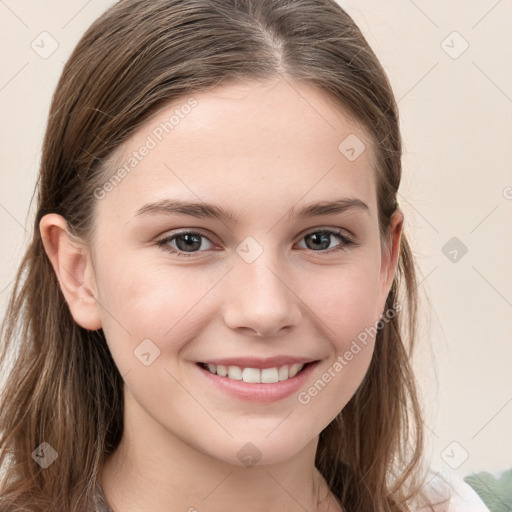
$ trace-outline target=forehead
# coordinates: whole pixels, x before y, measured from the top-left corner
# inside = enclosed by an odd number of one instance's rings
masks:
[[[252,204],[265,205],[287,198],[291,205],[306,196],[310,200],[327,199],[326,192],[332,197],[343,195],[357,196],[369,204],[375,201],[374,153],[371,139],[357,121],[325,92],[311,85],[282,79],[260,83],[233,82],[207,91],[187,95],[163,107],[140,127],[131,138],[120,147],[110,172],[123,170],[98,208],[116,207],[117,212],[133,213],[146,202],[164,199],[170,195],[190,200],[229,201],[243,209]]]

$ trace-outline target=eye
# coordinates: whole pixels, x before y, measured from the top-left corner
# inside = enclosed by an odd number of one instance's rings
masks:
[[[201,239],[206,239],[208,243],[212,244],[211,240],[203,234],[195,232],[184,231],[165,238],[157,242],[158,246],[178,256],[190,257],[195,252],[203,246]],[[176,247],[172,246],[173,243],[176,243]]]
[[[203,239],[207,241],[206,245],[214,243],[205,235],[197,232],[188,231],[184,231],[172,235],[156,242],[156,245],[167,251],[180,257],[189,257],[198,252],[204,252],[206,250],[202,241]],[[328,253],[346,249],[350,245],[358,245],[355,241],[345,235],[342,231],[322,229],[311,232],[303,236],[302,240],[306,240],[306,248],[315,252]],[[338,244],[332,247],[331,242],[333,237],[338,240]]]
[[[306,242],[306,247],[316,252],[326,252],[330,253],[345,249],[351,245],[356,245],[356,242],[347,236],[342,231],[336,230],[329,230],[323,229],[308,233],[303,238]],[[337,239],[340,242],[335,246],[331,248],[330,244],[333,237]]]

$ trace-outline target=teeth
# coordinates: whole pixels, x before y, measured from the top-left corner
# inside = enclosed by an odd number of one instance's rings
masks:
[[[264,383],[274,383],[279,381],[278,376],[278,369],[276,368],[267,368],[269,369],[265,369],[261,370],[261,382]]]
[[[229,366],[228,369],[228,375],[227,375],[230,379],[237,380],[242,380],[243,376],[242,371],[239,367],[235,366]]]
[[[253,368],[244,368],[242,372],[242,377],[244,382],[251,383],[260,383],[261,381],[261,374],[260,370]]]
[[[211,364],[205,365],[211,373],[234,380],[242,380],[248,383],[274,383],[286,380],[295,376],[302,370],[305,364],[296,364],[264,369],[250,368],[243,368],[236,366],[228,366]]]
[[[303,365],[299,364],[294,364],[290,367],[289,372],[289,378],[291,378],[293,377],[302,369]]]

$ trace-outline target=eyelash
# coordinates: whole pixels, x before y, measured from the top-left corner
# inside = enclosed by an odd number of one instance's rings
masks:
[[[350,246],[357,246],[358,244],[352,239],[347,236],[341,231],[335,230],[320,229],[318,230],[310,231],[303,236],[301,240],[309,235],[315,234],[334,235],[341,243],[333,248],[325,250],[314,251],[310,249],[311,252],[319,253],[323,254],[327,253],[329,254],[343,250]],[[156,242],[156,245],[165,251],[178,256],[179,257],[193,257],[194,254],[200,253],[206,251],[193,251],[188,253],[169,247],[168,243],[179,237],[185,235],[196,235],[204,238],[212,244],[215,244],[209,237],[201,233],[192,231],[183,231],[167,237]]]

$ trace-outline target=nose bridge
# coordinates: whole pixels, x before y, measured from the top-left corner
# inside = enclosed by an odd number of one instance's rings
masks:
[[[225,321],[230,328],[235,329],[245,328],[253,330],[263,335],[276,334],[285,327],[290,327],[298,323],[300,316],[300,310],[297,303],[297,298],[292,291],[292,286],[287,281],[282,262],[275,250],[264,247],[249,237],[237,247],[238,258],[235,259],[235,266],[231,278],[230,295],[225,312]]]

